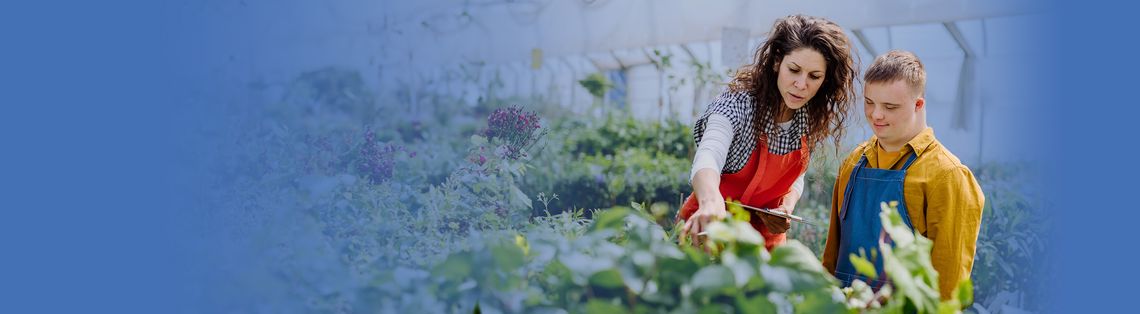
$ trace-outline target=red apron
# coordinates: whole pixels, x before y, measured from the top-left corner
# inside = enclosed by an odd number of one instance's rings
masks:
[[[761,208],[775,208],[780,206],[785,195],[790,192],[791,187],[799,176],[806,172],[810,155],[806,142],[806,137],[801,138],[801,148],[784,155],[771,154],[764,143],[759,143],[752,153],[745,167],[737,173],[722,175],[719,188],[722,196],[736,200],[743,204]],[[764,239],[766,249],[770,251],[776,246],[782,244],[786,241],[786,233],[777,234],[769,232],[759,217],[759,213],[752,212],[750,222],[755,230],[760,232]],[[679,218],[686,220],[696,212],[699,206],[694,195],[690,195],[683,205],[679,212]]]

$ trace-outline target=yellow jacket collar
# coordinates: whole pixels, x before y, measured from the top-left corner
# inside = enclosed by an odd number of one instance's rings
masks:
[[[905,144],[908,146],[914,151],[917,156],[921,156],[923,152],[933,144],[936,140],[932,127],[927,127]],[[870,155],[874,153],[875,149],[878,145],[878,137],[873,135],[869,142],[870,143],[863,148],[863,155]]]

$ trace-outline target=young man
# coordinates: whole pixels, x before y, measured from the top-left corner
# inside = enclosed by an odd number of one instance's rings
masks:
[[[941,298],[948,299],[960,281],[970,277],[984,201],[983,193],[969,169],[935,138],[933,130],[926,125],[926,105],[924,99],[925,71],[921,62],[912,52],[894,50],[876,58],[864,76],[865,116],[875,135],[857,147],[841,164],[833,193],[830,228],[823,259],[823,265],[847,286],[857,277],[876,288],[882,285],[882,257],[875,258],[879,281],[858,275],[848,257],[863,249],[870,259],[872,247],[877,251],[880,234],[880,202],[898,201],[898,211],[910,228],[933,241],[931,256],[933,266],[938,272]]]

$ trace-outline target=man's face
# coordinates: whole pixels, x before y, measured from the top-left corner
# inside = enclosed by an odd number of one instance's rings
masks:
[[[896,80],[892,82],[884,82],[868,83],[864,85],[864,91],[865,103],[864,108],[867,121],[876,136],[885,143],[893,145],[903,145],[917,134],[922,121],[920,110],[924,105],[924,99],[903,80]]]

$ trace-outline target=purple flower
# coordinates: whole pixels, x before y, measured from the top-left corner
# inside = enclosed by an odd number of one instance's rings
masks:
[[[536,131],[540,130],[539,119],[536,113],[524,110],[519,107],[508,107],[494,110],[488,118],[488,127],[481,133],[490,140],[497,139],[507,148],[506,158],[517,159],[525,155],[525,150],[536,143],[542,133]]]
[[[365,134],[363,143],[359,153],[359,163],[356,169],[374,183],[384,182],[392,177],[395,164],[395,160],[396,152],[404,150],[403,148],[392,144],[381,144],[375,141],[375,133],[368,129]],[[414,151],[412,155],[414,158]]]
[[[480,154],[475,156],[470,156],[469,159],[472,162],[478,165],[483,165],[486,161],[486,159],[484,155]]]

